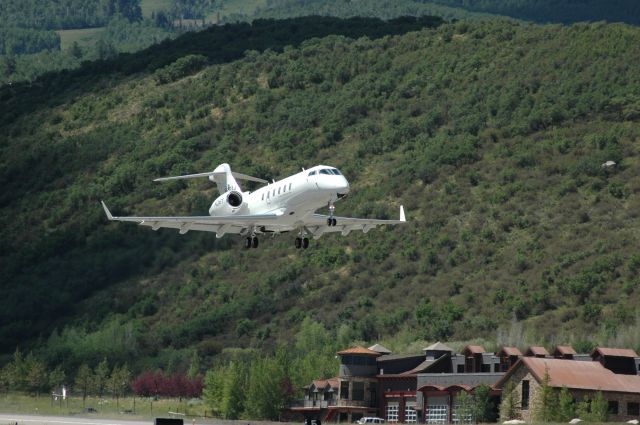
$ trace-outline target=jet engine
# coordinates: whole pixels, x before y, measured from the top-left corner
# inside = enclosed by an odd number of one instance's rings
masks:
[[[220,216],[236,214],[248,214],[248,207],[241,192],[237,191],[229,191],[219,196],[215,201],[214,201],[209,210],[209,214],[213,216]]]
[[[227,202],[230,206],[236,208],[241,206],[242,204],[243,198],[241,193],[234,191],[229,191],[226,197],[227,201]]]

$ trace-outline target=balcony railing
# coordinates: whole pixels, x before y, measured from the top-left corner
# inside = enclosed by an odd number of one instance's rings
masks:
[[[328,408],[329,406],[333,406],[337,405],[337,400],[297,400],[292,403],[291,407],[317,408]]]

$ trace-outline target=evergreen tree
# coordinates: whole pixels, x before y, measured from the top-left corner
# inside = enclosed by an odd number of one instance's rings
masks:
[[[83,408],[85,405],[86,398],[93,384],[93,376],[91,370],[87,364],[83,363],[79,368],[75,379],[75,383],[76,389],[82,393],[83,403]]]
[[[556,420],[560,422],[567,422],[575,417],[575,411],[574,406],[573,399],[567,387],[563,386],[559,394],[558,401],[558,414]]]
[[[476,422],[491,422],[495,421],[494,414],[494,406],[491,400],[491,387],[485,384],[481,384],[474,389],[474,410],[473,415]]]
[[[540,393],[536,403],[533,407],[533,416],[534,420],[542,422],[551,422],[557,417],[557,409],[558,399],[555,390],[549,385],[550,377],[547,369],[545,369],[545,374],[539,390]]]
[[[46,367],[43,362],[39,361],[31,352],[27,357],[25,361],[27,369],[26,381],[29,391],[34,392],[38,398],[40,393],[40,392],[46,389],[48,382],[48,377]]]
[[[591,405],[590,420],[594,422],[601,422],[599,423],[607,422],[608,416],[608,404],[607,400],[605,400],[601,391],[598,391],[593,399],[592,398]]]
[[[195,348],[192,352],[192,356],[191,356],[189,368],[187,372],[187,377],[191,379],[193,379],[200,375],[201,363],[200,357],[196,349],[195,351]]]
[[[107,384],[107,381],[109,377],[109,366],[105,357],[98,365],[95,369],[94,374],[94,387],[99,397],[102,398],[104,390]]]
[[[500,420],[503,422],[507,420],[515,419],[519,417],[519,404],[517,399],[518,395],[516,391],[512,382],[509,380],[503,388],[502,395],[502,402],[500,408]]]
[[[226,374],[222,391],[221,408],[220,408],[223,419],[238,419],[243,411],[244,410],[245,392],[244,393],[245,382],[243,372],[238,364],[233,361],[229,366]]]
[[[57,389],[65,383],[66,375],[60,364],[56,368],[49,373],[48,382],[50,387]]]

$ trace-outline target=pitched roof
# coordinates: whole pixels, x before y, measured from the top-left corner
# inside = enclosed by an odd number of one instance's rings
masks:
[[[527,350],[525,354],[525,356],[531,356],[529,355],[540,356],[544,356],[549,355],[548,351],[545,348],[541,346],[530,346]]]
[[[553,352],[553,355],[575,355],[578,353],[570,346],[562,346],[558,345],[560,346],[556,346]]]
[[[468,351],[472,353],[473,354],[478,354],[485,353],[486,351],[482,346],[476,345],[467,345],[463,350],[463,352],[467,352]]]
[[[378,357],[377,361],[380,362],[409,359],[422,359],[424,358],[424,354],[391,354],[387,355],[383,355],[379,357]]]
[[[522,356],[522,354],[520,350],[516,347],[503,346],[498,352],[497,354],[500,355],[504,353],[504,355],[509,356]]]
[[[423,351],[445,351],[454,352],[454,350],[439,341],[423,349]]]
[[[596,352],[603,356],[626,357],[638,357],[638,354],[632,349],[606,348],[608,347],[596,347],[591,354],[592,358]]]
[[[380,344],[376,343],[370,347],[368,347],[368,349],[382,354],[389,354],[393,353],[387,348]]]
[[[401,373],[404,375],[408,375],[420,373],[427,373],[432,366],[439,363],[448,361],[449,357],[445,356],[442,356],[434,360],[430,359],[426,360],[421,363],[414,368],[408,371]]]
[[[350,348],[337,352],[338,355],[353,355],[351,354],[359,355],[376,356],[376,357],[381,355],[381,353],[366,348],[359,346],[354,347]]]
[[[329,378],[331,379],[321,380],[313,380],[312,383],[316,388],[324,388],[328,385],[332,388],[338,388],[338,384],[339,382],[338,378]]]
[[[566,388],[633,393],[640,393],[640,376],[616,374],[602,366],[599,362],[577,361],[569,361],[561,359],[526,357],[522,357],[496,384],[495,388],[502,388],[509,378],[522,367],[526,367],[540,384],[547,372],[549,376],[549,387],[561,387],[566,386]]]

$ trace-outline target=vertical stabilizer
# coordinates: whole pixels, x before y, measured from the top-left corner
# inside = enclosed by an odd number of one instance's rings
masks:
[[[234,177],[230,167],[228,163],[223,163],[218,166],[209,177],[210,180],[216,183],[218,189],[221,194],[225,193],[229,191],[236,191],[242,193],[242,189]]]

